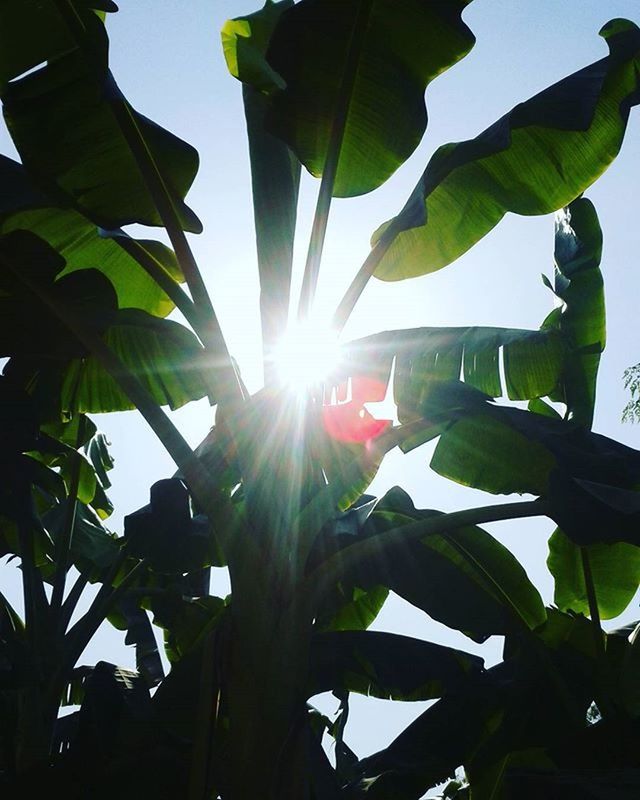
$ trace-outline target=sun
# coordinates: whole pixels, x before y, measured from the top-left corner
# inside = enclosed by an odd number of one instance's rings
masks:
[[[274,354],[274,361],[279,378],[284,386],[297,392],[302,392],[326,378],[338,365],[340,358],[340,349],[336,334],[326,325],[311,321],[291,325],[276,348]]]

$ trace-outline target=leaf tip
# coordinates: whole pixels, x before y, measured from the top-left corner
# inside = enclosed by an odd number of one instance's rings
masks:
[[[599,31],[599,35],[604,38],[611,48],[614,39],[622,35],[631,35],[633,39],[637,39],[640,45],[640,28],[632,21],[622,18],[614,18],[605,24]]]

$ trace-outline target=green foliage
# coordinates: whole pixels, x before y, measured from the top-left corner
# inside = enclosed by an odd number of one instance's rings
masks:
[[[475,39],[459,15],[471,0],[460,0],[447,4],[427,4],[410,0],[369,0],[365,3],[310,0],[285,8],[257,70],[245,37],[251,38],[256,27],[258,40],[263,46],[263,31],[259,14],[236,21],[224,31],[228,38],[226,51],[232,74],[271,94],[266,120],[267,128],[289,144],[303,165],[317,178],[324,172],[337,125],[344,125],[333,194],[342,197],[355,196],[376,189],[409,157],[419,143],[428,123],[423,94],[428,83],[470,51]],[[274,6],[269,2],[261,14],[274,17]]]
[[[402,212],[375,233],[373,249],[337,311],[341,323],[371,276],[396,281],[444,268],[480,240],[508,211],[533,216],[556,211],[554,280],[544,280],[559,302],[537,330],[491,327],[430,327],[385,331],[344,344],[340,366],[298,394],[288,391],[272,366],[273,350],[289,319],[301,165],[322,181],[300,293],[299,322],[314,317],[314,294],[331,198],[361,195],[382,185],[415,150],[426,128],[425,87],[470,51],[475,38],[460,17],[469,0],[283,0],[223,26],[223,50],[230,73],[242,83],[251,168],[266,387],[250,396],[229,351],[185,233],[202,227],[184,200],[198,169],[194,148],[132,109],[110,74],[105,12],[118,10],[109,0],[7,0],[0,10],[0,91],[4,116],[22,163],[0,156],[0,355],[6,359],[0,379],[0,554],[20,560],[23,615],[0,594],[0,784],[9,796],[123,797],[412,800],[449,778],[444,797],[498,800],[544,796],[636,796],[639,743],[638,627],[604,634],[600,622],[624,611],[640,584],[640,452],[592,431],[597,374],[606,338],[599,221],[583,192],[616,157],[638,96],[639,33],[634,23],[615,19],[601,30],[611,54],[519,105],[474,140],[439,147]],[[108,529],[111,457],[107,440],[87,414],[138,409],[177,464],[177,473],[151,486],[149,503],[126,516],[122,536]],[[399,486],[377,498],[365,493],[387,453],[397,446],[405,453],[437,438],[430,466],[444,478],[493,494],[528,494],[539,499],[447,512],[418,508]],[[434,702],[384,750],[359,760],[346,742],[350,692],[391,700]],[[462,649],[369,629],[392,591],[438,622],[478,642],[504,636],[504,660],[490,667]],[[481,525],[543,515],[559,526],[549,542],[556,606],[548,608],[516,557]],[[78,666],[86,647],[105,620],[122,631],[136,658],[135,672],[105,662]],[[216,407],[215,426],[194,451],[164,412],[205,397]],[[341,704],[334,721],[306,706],[318,692],[333,692]],[[209,593],[212,567],[228,566],[232,592],[224,600]],[[171,244],[132,236],[120,228],[133,223],[163,227]],[[400,424],[374,418],[369,407],[389,398],[390,387]],[[325,733],[335,741],[335,766],[322,748]],[[59,717],[59,707],[72,704],[80,709]],[[157,642],[161,628],[167,672]]]
[[[551,213],[568,204],[590,186],[609,165],[621,146],[631,105],[638,102],[638,60],[640,49],[640,32],[632,22],[614,21],[600,31],[611,49],[608,57],[574,74],[518,106],[473,140],[443,146],[436,152],[400,214],[375,232],[373,240],[384,251],[375,274],[383,280],[398,280],[438,270],[455,260],[491,230],[508,211],[528,215]]]

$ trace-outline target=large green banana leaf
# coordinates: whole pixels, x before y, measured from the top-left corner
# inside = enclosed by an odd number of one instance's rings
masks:
[[[466,383],[492,397],[507,394],[510,399],[528,399],[547,395],[555,390],[562,375],[566,345],[558,331],[550,329],[540,331],[484,327],[440,327],[387,331],[347,343],[341,349],[341,362],[335,378],[340,379],[357,376],[370,376],[384,385],[388,383],[394,359],[394,396],[401,422],[418,416],[433,383],[458,379],[462,374]],[[500,374],[500,352],[502,348],[504,364],[504,382]]]
[[[587,620],[550,609],[548,621],[514,649],[509,641],[504,661],[471,678],[461,689],[433,704],[384,749],[363,759],[353,766],[348,796],[354,800],[401,800],[422,798],[428,789],[452,776],[458,768],[463,765],[473,796],[485,800],[509,800],[522,795],[509,793],[503,785],[506,769],[521,766],[533,768],[561,765],[576,755],[566,749],[588,745],[587,729],[597,729],[585,724],[585,710],[594,694],[601,690],[600,677],[591,653],[592,632]],[[464,797],[447,793],[442,797]],[[543,794],[527,795],[531,797],[552,796]],[[570,797],[584,797],[581,792]]]
[[[111,76],[94,73],[81,52],[76,50],[5,86],[1,93],[4,115],[12,138],[27,170],[42,186],[54,204],[68,202],[101,227],[112,229],[136,222],[148,225],[160,225],[162,221],[113,110],[112,103],[127,104]],[[200,232],[201,223],[182,201],[193,181],[198,167],[198,156],[193,147],[131,109],[133,119],[171,195],[180,219],[186,230]],[[102,30],[102,45],[106,48],[106,35]]]
[[[270,40],[266,59],[272,72],[270,76],[261,64],[254,83],[261,88],[285,85],[271,94],[268,121],[269,129],[289,144],[310,173],[319,177],[324,169],[334,126],[345,126],[333,194],[337,196],[355,196],[378,187],[410,156],[422,138],[427,122],[423,91],[430,81],[468,53],[475,39],[459,16],[470,0],[452,0],[447,3],[409,0],[303,0],[283,13]],[[252,17],[238,21],[247,26],[240,36],[251,36]],[[238,49],[238,64],[247,59],[247,45],[241,41],[242,50]]]
[[[634,24],[625,20],[613,20],[600,31],[610,47],[610,55],[570,76],[516,107],[475,139],[443,146],[435,153],[409,199],[399,215],[376,231],[373,240],[382,251],[375,275],[382,280],[399,280],[433,272],[449,264],[464,253],[493,228],[508,211],[525,215],[547,214],[565,206],[591,185],[610,164],[620,149],[631,107],[640,101],[640,32]]]
[[[468,526],[448,533],[425,536],[421,541],[412,536],[402,543],[398,537],[404,526],[414,525],[416,521],[433,518],[438,512],[416,509],[407,494],[395,486],[379,503],[364,525],[361,536],[377,543],[376,551],[351,569],[344,580],[364,588],[374,585],[384,585],[437,620],[480,641],[494,634],[503,634],[513,630],[532,629],[543,623],[546,615],[540,596],[521,566],[511,553],[489,534],[478,527]],[[387,538],[395,538],[395,543],[389,546],[385,544]]]
[[[611,619],[620,615],[628,606],[635,595],[640,584],[640,547],[623,542],[613,544],[607,543],[589,545],[584,548],[587,552],[591,578],[601,619]],[[549,541],[549,553],[547,565],[555,580],[554,602],[560,610],[590,615],[590,610],[581,551],[560,529],[556,529]]]
[[[45,241],[65,259],[66,265],[62,275],[85,269],[97,269],[108,278],[116,292],[119,308],[135,308],[160,317],[166,317],[175,307],[173,302],[141,266],[137,260],[119,244],[119,237],[111,238],[101,234],[98,228],[80,213],[72,209],[44,208],[20,212],[4,217],[0,222],[0,233],[7,233],[13,230],[29,230]],[[142,248],[151,255],[171,279],[182,282],[184,279],[173,252],[163,243],[151,240],[133,240]]]

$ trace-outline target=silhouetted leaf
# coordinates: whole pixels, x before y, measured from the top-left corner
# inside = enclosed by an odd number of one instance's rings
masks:
[[[215,562],[215,544],[211,537],[207,520],[202,517],[192,517],[188,489],[178,478],[159,480],[150,489],[150,504],[126,516],[124,524],[125,541],[131,554],[145,560],[158,572],[172,574],[199,570]]]
[[[481,659],[463,652],[420,640],[388,633],[365,631],[336,631],[316,634],[312,643],[310,696],[324,691],[355,692],[384,699],[407,700],[425,700],[440,696],[458,688],[463,679],[472,673],[479,673],[484,665]]]
[[[29,173],[37,179],[54,201],[70,202],[97,225],[110,230],[135,222],[150,225],[162,224],[159,215],[109,103],[109,99],[124,102],[112,78],[106,74],[102,77],[92,74],[82,54],[73,52],[6,86],[2,94],[5,118],[14,142]],[[199,232],[202,225],[182,201],[197,173],[198,155],[192,147],[136,112],[130,111],[174,199],[181,222],[187,230]]]
[[[53,61],[71,51],[77,46],[69,32],[53,0],[5,0],[0,9],[0,92],[6,82],[48,61]],[[106,11],[118,10],[116,5],[108,0],[74,0],[70,4],[79,15],[90,41],[100,39],[102,25],[98,26],[97,18],[90,9],[100,9]]]
[[[83,503],[77,503],[70,553],[71,562],[91,583],[102,579],[121,551],[121,541],[118,537],[103,526],[101,520],[93,510]],[[62,503],[55,506],[43,515],[43,523],[55,541],[61,536],[66,518],[66,504]]]

